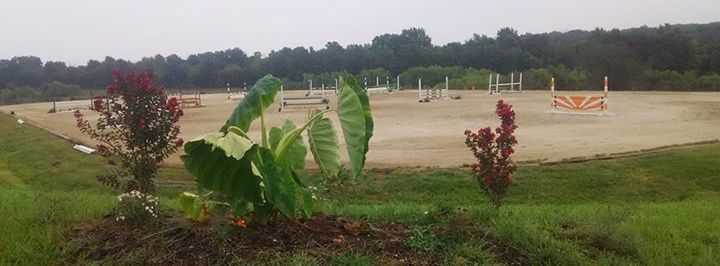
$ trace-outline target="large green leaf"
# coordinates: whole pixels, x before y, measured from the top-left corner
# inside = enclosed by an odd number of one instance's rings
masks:
[[[305,167],[305,158],[307,154],[307,147],[303,140],[302,135],[298,134],[297,138],[291,143],[288,149],[287,154],[284,159],[285,162],[279,162],[281,163],[289,165],[291,170],[297,173],[302,173]],[[282,130],[284,136],[296,129],[296,127],[291,120],[285,119]]]
[[[281,81],[273,76],[268,74],[257,82],[237,106],[221,130],[222,132],[226,132],[229,126],[237,126],[245,132],[249,130],[251,123],[260,116],[267,107],[271,106],[281,86]]]
[[[207,210],[207,205],[200,196],[188,192],[184,192],[179,195],[177,200],[183,211],[188,219],[199,222],[206,222],[209,218]]]
[[[338,153],[339,146],[336,132],[332,124],[331,120],[325,117],[321,117],[312,121],[308,129],[308,140],[311,152],[317,164],[325,176],[332,178],[336,178],[341,168],[341,165]]]
[[[296,203],[296,190],[297,186],[289,169],[285,167],[280,167],[274,160],[274,153],[269,149],[261,147],[259,149],[259,155],[256,159],[255,162],[261,175],[263,176],[263,182],[266,188],[267,200],[271,203],[284,214],[291,217],[295,217]]]
[[[185,154],[181,157],[189,174],[195,177],[200,187],[219,192],[235,200],[242,200],[254,203],[263,203],[261,177],[254,171],[252,163],[257,153],[258,145],[239,135],[232,132],[226,134],[218,132],[207,134],[184,145]]]
[[[357,176],[361,174],[366,160],[366,154],[369,149],[369,141],[373,133],[373,123],[369,105],[369,100],[364,90],[361,89],[353,77],[348,77],[348,79],[344,80],[339,93],[338,100],[338,114],[342,129],[351,165],[353,175]]]
[[[290,119],[285,119],[282,129],[274,127],[269,131],[269,138],[272,151],[275,153],[278,164],[288,165],[293,172],[298,173],[303,173],[305,166],[305,159],[307,152],[307,147],[304,142],[301,135],[302,129],[297,129],[297,128]],[[278,146],[287,145],[285,153],[282,158],[278,158],[279,153]],[[292,143],[283,143],[290,141]]]
[[[281,139],[283,138],[284,134],[283,130],[281,128],[273,127],[272,127],[269,132],[269,141],[270,147],[273,152],[275,152]]]

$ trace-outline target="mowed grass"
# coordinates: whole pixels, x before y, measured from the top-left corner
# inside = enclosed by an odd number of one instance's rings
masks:
[[[505,206],[496,213],[471,177],[467,168],[449,169],[398,169],[390,173],[369,172],[367,176],[341,188],[323,185],[318,177],[308,177],[309,182],[319,186],[322,212],[372,221],[410,223],[420,237],[412,245],[436,253],[444,264],[501,264],[503,260],[498,253],[487,249],[488,243],[500,243],[515,250],[532,264],[571,265],[620,265],[635,264],[666,265],[716,265],[720,261],[720,144],[680,149],[632,158],[574,164],[519,168]],[[100,184],[94,177],[104,170],[103,159],[74,151],[69,143],[28,125],[18,125],[10,116],[0,115],[0,264],[44,265],[56,263],[64,257],[63,246],[72,227],[108,214],[115,205],[116,192]],[[303,253],[267,254],[252,264],[291,265],[339,264],[348,265],[370,265],[378,262],[372,254],[361,252],[339,256],[323,256]],[[473,221],[487,236],[481,237],[435,238],[425,227],[446,222],[433,217],[437,212],[448,210]],[[175,208],[174,197],[190,179],[182,169],[170,168],[161,171],[159,196],[166,209]]]

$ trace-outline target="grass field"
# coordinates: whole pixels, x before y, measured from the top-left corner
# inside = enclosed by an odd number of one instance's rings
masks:
[[[371,172],[342,189],[335,188],[321,194],[323,211],[363,220],[409,223],[414,237],[407,245],[436,255],[444,265],[503,264],[502,254],[486,247],[491,243],[511,248],[529,264],[576,265],[648,264],[653,265],[714,265],[720,262],[720,145],[712,144],[623,159],[572,164],[519,168],[506,204],[498,213],[492,210],[465,168],[435,169],[399,168],[391,171]],[[112,211],[116,193],[96,181],[94,176],[103,170],[103,160],[74,151],[69,143],[28,125],[19,125],[10,117],[0,114],[0,253],[0,264],[47,265],[62,262],[69,230],[75,226],[104,216]],[[350,265],[366,265],[375,263],[374,254],[356,253],[336,257],[292,253],[265,255],[252,263],[283,265],[345,264]],[[175,207],[173,198],[184,187],[174,185],[176,181],[187,182],[189,178],[182,169],[168,168],[161,171],[159,196],[165,208],[172,211]],[[449,212],[471,220],[481,234],[472,234],[466,231],[438,236],[426,229],[433,224],[452,223],[437,214]]]

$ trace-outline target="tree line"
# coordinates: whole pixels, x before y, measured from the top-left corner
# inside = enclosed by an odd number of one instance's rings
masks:
[[[452,78],[453,88],[466,88],[487,86],[487,73],[525,72],[524,78],[528,88],[546,88],[549,77],[555,76],[562,86],[583,88],[600,86],[602,77],[609,76],[614,89],[631,90],[720,90],[720,23],[703,24],[683,24],[608,30],[598,28],[590,31],[580,30],[519,35],[513,28],[501,28],[494,37],[476,34],[466,41],[435,45],[422,28],[407,29],[398,34],[384,34],[373,38],[370,43],[342,46],[336,42],[329,42],[320,49],[300,47],[278,49],[264,56],[258,52],[249,55],[239,48],[194,54],[184,58],[177,55],[145,57],[136,62],[106,57],[103,61],[91,60],[85,65],[69,66],[63,62],[51,61],[44,62],[38,57],[22,56],[0,61],[0,90],[6,100],[14,98],[30,98],[76,92],[78,87],[86,89],[99,89],[111,83],[111,69],[117,68],[123,71],[133,70],[151,72],[158,82],[169,88],[212,88],[225,87],[228,82],[234,88],[253,83],[268,72],[282,79],[288,87],[307,87],[306,80],[315,78],[328,84],[334,84],[330,79],[339,75],[356,74],[370,79],[400,76],[409,87],[419,76],[433,81],[428,85],[438,85],[446,75]]]

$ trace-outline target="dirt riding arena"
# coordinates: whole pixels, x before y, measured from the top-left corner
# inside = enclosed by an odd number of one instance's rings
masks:
[[[450,91],[450,96],[463,96],[458,100],[438,100],[427,103],[417,103],[418,92],[410,90],[388,94],[374,94],[370,96],[375,126],[375,131],[368,156],[368,167],[423,166],[451,167],[471,162],[472,156],[464,145],[464,130],[489,125],[494,128],[499,123],[494,113],[494,103],[501,98],[511,103],[517,111],[519,143],[515,160],[540,162],[555,161],[573,157],[584,157],[649,149],[662,146],[720,139],[720,93],[680,92],[611,92],[609,98],[609,111],[614,115],[602,116],[588,116],[553,114],[549,113],[550,93],[546,91],[530,91],[520,94],[489,95],[483,91]],[[228,100],[226,94],[201,95],[204,107],[185,109],[185,115],[181,121],[181,135],[186,140],[194,138],[204,133],[217,130],[224,122],[239,101]],[[0,106],[1,111],[8,113],[12,110],[22,118],[84,142],[89,142],[88,138],[77,131],[72,112],[46,113],[52,107],[52,103],[36,103],[14,106]],[[267,119],[270,125],[280,125],[282,117],[289,117],[298,123],[304,119],[306,112],[299,106],[279,113],[275,105],[269,112]],[[89,100],[57,103],[60,110],[78,106],[87,107]],[[169,163],[180,164],[178,155],[172,157]],[[255,124],[250,135],[258,136],[259,129]],[[331,108],[336,103],[335,95],[329,95]],[[299,96],[305,92],[294,91],[285,95]],[[598,94],[590,92],[575,92],[571,94]],[[335,126],[339,129],[338,119],[334,118]]]

